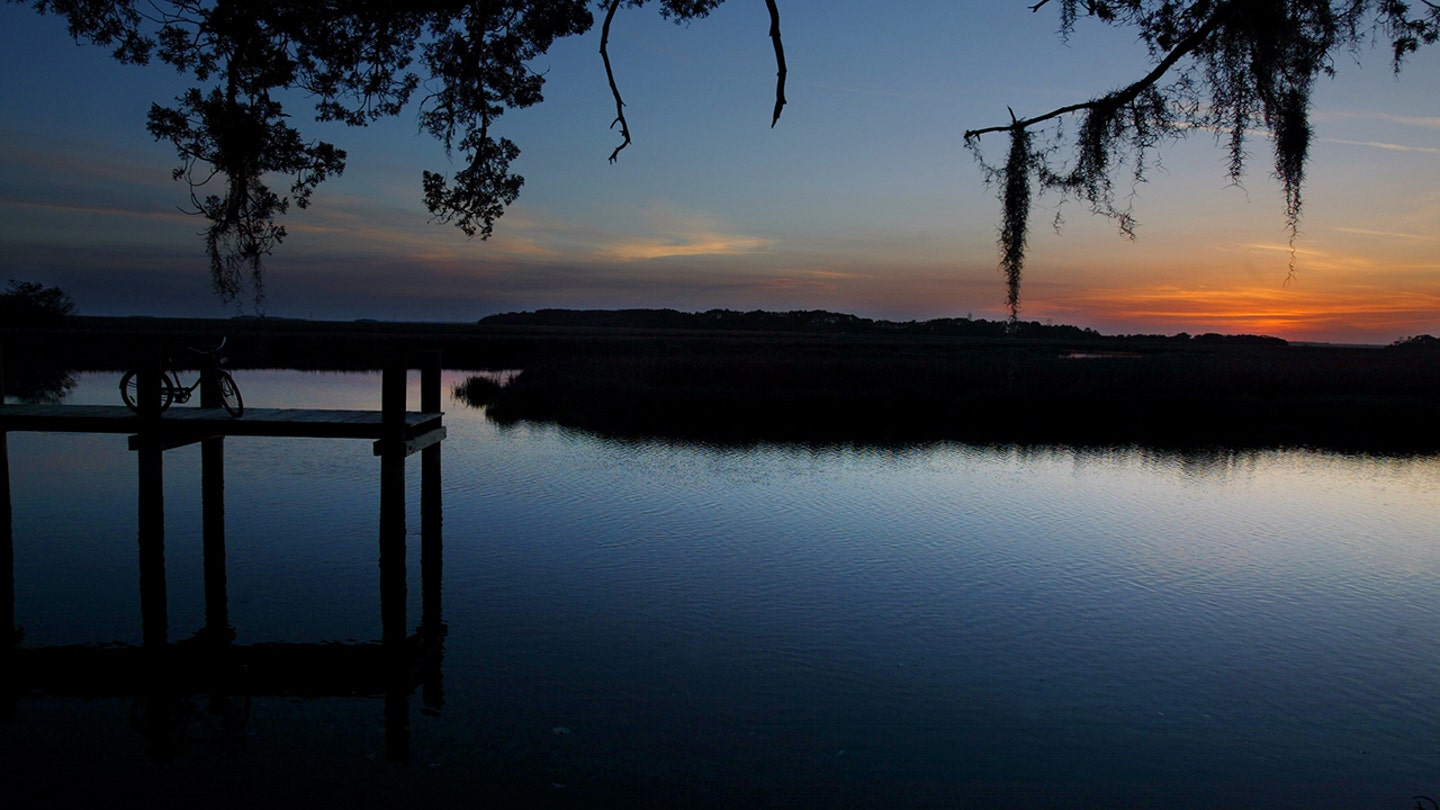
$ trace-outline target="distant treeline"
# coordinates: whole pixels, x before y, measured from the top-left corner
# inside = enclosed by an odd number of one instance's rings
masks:
[[[1003,337],[1009,335],[1050,340],[1083,341],[1115,340],[1187,342],[1192,341],[1209,344],[1262,345],[1287,345],[1282,338],[1246,334],[1228,335],[1209,333],[1193,336],[1183,332],[1168,336],[1155,334],[1105,335],[1091,328],[1026,321],[1011,324],[1007,321],[964,318],[944,318],[921,321],[889,321],[821,310],[802,310],[775,312],[757,310],[745,312],[717,309],[700,312],[683,312],[671,309],[576,310],[567,309],[542,309],[531,312],[505,313],[488,316],[477,321],[481,326],[503,326],[604,328],[837,333],[851,335],[881,334],[915,336],[978,337]]]
[[[1091,330],[1026,323],[1019,334],[1005,334],[1005,323],[960,319],[898,324],[824,312],[686,314],[665,310],[586,312],[551,310],[463,323],[322,322],[267,318],[204,320],[64,316],[61,323],[25,327],[0,322],[0,376],[12,397],[60,400],[73,384],[75,370],[119,372],[161,352],[185,359],[184,346],[214,346],[223,336],[233,369],[258,368],[373,370],[393,355],[440,350],[447,368],[521,371],[502,386],[478,380],[457,393],[499,422],[543,421],[613,436],[731,442],[777,441],[882,443],[943,440],[978,442],[1220,447],[1297,446],[1393,453],[1440,452],[1440,364],[1432,361],[1440,341],[1428,335],[1402,339],[1389,349],[1295,344],[1250,336],[1103,336]]]
[[[1427,334],[1423,334],[1399,339],[1390,344],[1387,348],[1407,352],[1417,352],[1440,353],[1440,338]]]

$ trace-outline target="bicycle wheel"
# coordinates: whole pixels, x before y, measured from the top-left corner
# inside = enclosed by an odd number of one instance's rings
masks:
[[[119,386],[125,405],[134,412],[139,412],[139,377],[138,370],[130,370],[123,375]],[[160,372],[160,410],[163,411],[172,405],[176,384],[167,372]]]
[[[220,395],[222,404],[226,411],[234,418],[238,418],[243,414],[244,408],[242,396],[233,378],[226,370],[216,370],[216,382]]]

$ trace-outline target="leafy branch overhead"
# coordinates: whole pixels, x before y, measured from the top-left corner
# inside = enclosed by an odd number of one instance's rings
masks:
[[[1408,55],[1440,38],[1440,5],[1423,0],[1416,6],[1395,0],[1058,0],[1061,34],[1068,37],[1083,18],[1136,30],[1155,64],[1137,81],[1092,99],[1021,119],[1012,112],[1010,123],[966,131],[963,137],[1002,199],[1001,268],[1006,275],[1012,320],[1017,318],[1032,190],[1051,191],[1083,200],[1094,211],[1113,218],[1122,234],[1133,236],[1136,223],[1128,202],[1117,202],[1114,171],[1127,166],[1132,186],[1144,182],[1158,144],[1198,131],[1212,133],[1227,145],[1229,177],[1238,184],[1246,170],[1248,141],[1259,128],[1268,133],[1274,174],[1284,190],[1284,214],[1293,247],[1299,228],[1305,170],[1312,134],[1309,115],[1316,79],[1334,74],[1336,58],[1346,52],[1354,56],[1375,40],[1387,42],[1396,73]],[[1003,164],[988,163],[979,149],[982,137],[1005,132],[1011,143]],[[1064,120],[1078,117],[1075,133],[1066,133]],[[1037,12],[1053,0],[1040,0],[1029,8]]]
[[[312,100],[317,119],[359,126],[401,113],[423,85],[427,93],[418,100],[420,128],[439,140],[459,168],[452,173],[424,171],[421,193],[432,218],[486,239],[525,181],[511,169],[521,149],[497,130],[504,112],[541,103],[545,77],[530,66],[559,39],[588,33],[595,24],[592,8],[604,13],[598,49],[614,103],[619,142],[609,156],[613,162],[633,139],[610,51],[610,36],[622,9],[644,8],[650,0],[197,0],[9,0],[67,18],[73,38],[108,47],[120,62],[144,64],[156,59],[191,75],[201,85],[150,111],[149,131],[175,145],[181,161],[173,176],[189,184],[191,210],[207,219],[206,243],[215,288],[223,300],[236,300],[248,285],[261,300],[263,261],[287,235],[279,220],[292,204],[304,208],[318,184],[344,170],[346,154],[334,145],[302,136],[281,102],[299,91]],[[1002,200],[1000,251],[1012,320],[1017,318],[1032,200],[1047,191],[1082,200],[1094,211],[1112,217],[1123,234],[1133,236],[1136,223],[1128,199],[1117,196],[1116,175],[1124,170],[1132,187],[1144,181],[1158,146],[1197,131],[1212,133],[1227,145],[1230,177],[1238,183],[1247,169],[1248,143],[1258,130],[1268,136],[1292,245],[1299,232],[1304,178],[1312,134],[1309,115],[1316,79],[1333,74],[1337,60],[1377,42],[1386,45],[1396,72],[1410,54],[1440,38],[1440,5],[1431,0],[1018,0],[1015,9],[1058,10],[1061,37],[1071,36],[1085,20],[1134,30],[1148,49],[1151,66],[1138,80],[1092,99],[966,132],[964,138]],[[787,69],[776,0],[766,0],[777,72],[772,127],[784,109]],[[681,23],[706,17],[725,0],[654,0],[663,18]],[[980,147],[984,136],[1003,133],[1010,139],[1004,162],[988,163]],[[289,177],[290,187],[276,192],[266,181],[273,176]]]
[[[419,128],[438,139],[460,167],[452,173],[423,171],[421,193],[434,220],[456,225],[468,236],[490,237],[496,221],[518,196],[525,179],[510,169],[521,149],[496,131],[496,121],[507,111],[541,103],[544,76],[529,66],[559,39],[586,33],[594,24],[589,0],[283,0],[261,3],[238,0],[9,0],[67,18],[71,37],[109,48],[116,60],[131,64],[165,63],[193,77],[200,86],[185,91],[170,105],[152,104],[147,127],[155,138],[173,143],[181,161],[172,176],[189,184],[191,211],[208,221],[204,236],[215,290],[224,302],[238,299],[249,285],[258,305],[263,299],[263,261],[287,236],[279,220],[292,204],[306,208],[317,185],[345,170],[346,153],[332,144],[303,137],[281,100],[297,89],[313,100],[316,119],[360,126],[401,113],[422,85],[432,89],[419,100]],[[641,8],[650,0],[599,0],[606,13],[601,50],[616,105],[623,142],[611,159],[631,141],[608,51],[608,34],[618,8]],[[705,17],[724,0],[657,0],[662,16],[680,23]],[[785,71],[776,0],[767,0],[779,74],[774,119],[783,107]],[[271,189],[267,177],[289,177],[289,190]]]

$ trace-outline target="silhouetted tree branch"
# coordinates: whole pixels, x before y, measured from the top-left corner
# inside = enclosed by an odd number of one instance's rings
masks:
[[[600,44],[600,50],[610,88],[616,104],[616,117],[610,127],[619,126],[622,139],[609,156],[609,162],[614,163],[623,149],[630,145],[632,141],[624,111],[624,103],[616,82],[608,50],[608,44],[612,21],[622,0],[610,0],[602,29]]]
[[[1016,121],[1011,110],[1012,124],[968,130],[964,133],[964,140],[971,141],[987,133],[1009,131],[1018,128],[1027,128],[1076,112],[1088,110],[1109,110],[1131,102],[1144,91],[1154,86],[1176,63],[1193,52],[1201,43],[1218,29],[1235,5],[1231,3],[1223,6],[1201,26],[1167,54],[1161,62],[1143,78],[1127,86],[1095,99],[1058,108],[1037,116]],[[1035,10],[1050,0],[1044,0],[1031,9]]]
[[[1284,190],[1284,214],[1291,241],[1292,271],[1303,201],[1301,193],[1312,134],[1308,113],[1315,78],[1334,74],[1333,59],[1339,49],[1355,51],[1372,39],[1389,39],[1394,70],[1399,70],[1406,56],[1440,37],[1440,8],[1428,0],[1420,0],[1428,11],[1414,17],[1404,0],[1060,0],[1061,35],[1069,36],[1081,12],[1102,22],[1136,29],[1155,63],[1140,80],[1104,95],[1024,119],[1011,114],[1011,123],[968,130],[963,138],[1001,198],[1000,266],[1006,277],[1012,321],[1017,315],[1032,187],[1080,197],[1096,212],[1114,218],[1122,234],[1133,238],[1136,223],[1129,206],[1116,206],[1112,173],[1116,165],[1130,165],[1132,185],[1144,182],[1152,151],[1160,143],[1198,130],[1222,134],[1228,139],[1229,175],[1238,184],[1246,168],[1246,142],[1259,124],[1269,132],[1275,173]],[[978,147],[983,135],[1008,131],[1011,144],[1003,165],[987,164]],[[1063,129],[1043,130],[1071,115],[1081,116],[1078,129],[1066,149]],[[1033,13],[1051,1],[1041,0],[1029,7]]]
[[[278,0],[9,0],[66,17],[72,37],[110,48],[115,59],[138,65],[157,58],[198,81],[170,106],[152,105],[147,127],[155,137],[173,143],[181,162],[172,175],[190,186],[191,211],[208,219],[205,241],[216,291],[224,301],[236,300],[248,284],[262,300],[263,261],[287,236],[279,220],[292,203],[304,209],[318,184],[344,170],[346,154],[332,144],[302,139],[279,100],[295,89],[310,94],[318,119],[356,126],[400,113],[424,79],[429,93],[420,103],[419,122],[463,166],[450,176],[425,170],[422,197],[433,219],[486,239],[525,181],[510,169],[521,149],[497,131],[503,113],[543,102],[544,77],[529,66],[558,39],[587,33],[595,24],[588,0]],[[1047,191],[1079,197],[1132,237],[1136,224],[1128,203],[1116,204],[1113,173],[1128,165],[1132,187],[1143,182],[1156,146],[1200,129],[1227,139],[1230,177],[1238,183],[1247,165],[1246,139],[1263,126],[1270,138],[1292,244],[1298,234],[1304,174],[1312,134],[1308,111],[1315,78],[1333,73],[1336,52],[1374,42],[1388,42],[1397,72],[1408,55],[1440,38],[1440,6],[1432,0],[1369,0],[1058,0],[1033,0],[1031,13],[1058,6],[1061,36],[1069,36],[1081,16],[1136,31],[1154,63],[1139,80],[1102,96],[1001,125],[968,130],[964,139],[1003,202],[1000,247],[1012,317],[1016,317],[1032,197]],[[611,25],[620,8],[641,8],[651,0],[593,0],[605,12],[599,46],[622,140],[608,156],[612,163],[633,141],[609,48]],[[776,0],[766,0],[777,71],[772,127],[786,104],[787,68]],[[704,18],[725,0],[657,0],[661,16],[678,23]],[[1011,136],[1004,164],[991,166],[979,149],[984,136],[1000,132]],[[288,191],[273,191],[266,180],[280,174],[291,179]],[[1071,115],[1081,119],[1072,137],[1061,128]]]
[[[544,77],[529,66],[558,39],[587,33],[595,23],[587,0],[279,0],[261,4],[240,0],[9,0],[66,17],[72,38],[106,46],[121,63],[146,64],[154,58],[192,76],[199,85],[182,93],[171,106],[152,105],[147,126],[154,137],[173,143],[181,163],[171,175],[189,186],[191,212],[208,220],[204,236],[215,292],[227,303],[251,288],[257,307],[263,302],[263,261],[287,236],[279,221],[291,205],[306,208],[317,185],[345,169],[346,153],[328,142],[304,140],[280,101],[290,89],[304,91],[313,101],[317,119],[359,126],[401,113],[422,81],[411,66],[423,69],[429,94],[420,103],[419,127],[441,142],[448,156],[462,164],[451,176],[426,170],[422,175],[423,200],[434,221],[454,224],[468,236],[490,237],[496,221],[518,196],[525,179],[510,170],[521,149],[496,131],[504,112],[543,102]],[[641,8],[650,0],[595,0],[606,11],[600,49],[623,141],[609,156],[613,160],[632,141],[608,49],[611,24],[619,7]],[[705,17],[724,0],[658,0],[661,16],[679,23]],[[783,105],[784,65],[775,0],[767,0],[780,75],[774,117]],[[268,177],[289,176],[289,192],[272,190]]]
[[[784,52],[780,24],[779,11],[775,0],[766,0],[771,22],[769,33],[774,47],[777,66],[777,82],[775,103],[772,119],[772,128],[777,124],[786,103],[785,92],[785,86],[788,72]]]

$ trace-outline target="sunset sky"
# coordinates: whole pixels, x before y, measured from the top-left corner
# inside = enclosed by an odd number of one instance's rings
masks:
[[[1131,35],[1083,22],[1067,45],[1056,36],[1057,13],[1031,13],[1025,0],[910,2],[884,5],[856,0],[781,0],[791,102],[777,127],[769,128],[775,74],[765,7],[759,0],[731,0],[708,19],[677,28],[649,8],[619,15],[610,44],[635,143],[611,166],[613,105],[598,52],[598,33],[560,43],[534,65],[547,75],[545,104],[505,115],[498,128],[520,146],[525,188],[487,243],[429,221],[418,186],[422,169],[449,170],[441,145],[416,132],[415,109],[362,131],[312,123],[299,103],[289,108],[303,134],[333,141],[350,153],[346,173],[318,188],[312,208],[284,217],[290,236],[269,261],[266,314],[285,317],[469,321],[496,312],[543,308],[823,309],[898,320],[961,316],[1004,318],[1005,291],[995,246],[999,204],[961,141],[965,130],[1074,103],[1133,80],[1148,68]],[[1312,117],[1316,128],[1295,277],[1289,279],[1282,193],[1271,177],[1268,144],[1257,132],[1244,188],[1229,184],[1224,151],[1205,133],[1162,152],[1163,168],[1139,189],[1137,240],[1121,239],[1112,224],[1070,203],[1060,233],[1049,228],[1057,200],[1039,200],[1023,291],[1022,318],[1092,327],[1106,333],[1255,332],[1302,340],[1380,343],[1440,328],[1440,46],[1414,57],[1397,80],[1383,47],[1339,59],[1337,79],[1321,81]],[[62,21],[7,2],[0,6],[0,276],[64,286],[85,314],[232,315],[211,292],[198,219],[179,212],[187,192],[169,177],[176,160],[171,145],[153,142],[143,126],[151,101],[167,103],[188,83],[166,66],[122,67],[98,47],[73,45]],[[1007,144],[992,135],[985,152],[998,161]]]

